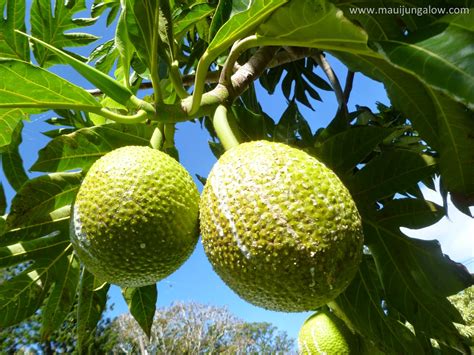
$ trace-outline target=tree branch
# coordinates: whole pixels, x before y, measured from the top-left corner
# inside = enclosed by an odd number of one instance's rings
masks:
[[[340,108],[345,110],[347,113],[347,107],[344,93],[341,87],[339,80],[332,69],[332,68],[324,56],[322,52],[319,51],[318,53],[313,55],[312,57],[316,62],[322,69],[326,75],[333,89]]]
[[[267,69],[273,68],[292,62],[311,56],[315,53],[315,50],[311,48],[298,48],[290,47],[279,51],[275,55],[267,66]],[[217,84],[221,75],[221,70],[217,70],[208,72],[205,82],[208,84]],[[182,82],[185,87],[189,87],[193,85],[195,80],[195,74],[188,74],[182,76]],[[138,90],[144,90],[153,88],[151,82],[142,82]],[[99,96],[104,93],[98,89],[91,89],[87,91],[94,96]],[[241,67],[241,65],[234,64],[233,72],[236,73]]]
[[[346,79],[344,90],[344,99],[346,103],[347,104],[349,100],[350,94],[353,86],[353,82],[355,74],[353,71],[348,70],[347,74]]]

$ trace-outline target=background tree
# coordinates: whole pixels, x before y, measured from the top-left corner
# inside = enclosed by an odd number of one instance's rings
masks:
[[[119,315],[110,325],[112,333],[118,335],[107,345],[115,353],[168,354],[202,354],[207,353],[242,354],[256,353],[261,354],[281,354],[295,351],[293,339],[288,338],[286,332],[279,331],[269,323],[248,323],[237,318],[225,308],[211,306],[194,303],[176,303],[169,307],[158,309],[155,314],[150,339],[146,335],[130,314]]]
[[[464,319],[447,298],[472,285],[473,277],[466,269],[443,254],[437,242],[408,238],[399,227],[422,228],[435,223],[447,213],[447,199],[468,216],[474,201],[474,89],[474,14],[472,1],[456,0],[436,1],[437,11],[420,16],[417,12],[388,16],[384,8],[426,9],[431,3],[421,0],[371,2],[327,0],[210,1],[113,0],[90,3],[91,18],[75,16],[86,9],[84,1],[55,1],[31,0],[31,11],[27,18],[25,0],[0,2],[3,16],[0,20],[0,148],[3,172],[16,195],[7,201],[1,184],[0,190],[0,269],[28,263],[27,268],[0,285],[0,328],[17,324],[42,309],[42,332],[47,338],[62,326],[77,297],[77,350],[84,353],[91,345],[94,331],[104,309],[109,287],[80,266],[69,241],[70,206],[85,173],[97,158],[116,148],[127,145],[152,145],[180,159],[174,143],[174,130],[183,121],[200,121],[210,134],[210,146],[217,158],[229,146],[244,141],[262,139],[284,142],[305,150],[329,166],[348,187],[362,217],[365,239],[365,255],[354,281],[329,306],[355,331],[387,353],[431,353],[433,339],[451,352],[469,353],[469,341],[454,326]],[[49,109],[54,116],[45,120],[52,128],[44,134],[49,138],[31,169],[40,175],[28,175],[18,150],[24,119]],[[379,113],[360,106],[352,113],[347,106],[355,71],[383,83],[393,107],[378,106]],[[132,314],[146,334],[151,332],[157,297],[156,286],[122,290]],[[300,110],[301,105],[312,106],[322,90],[333,90],[338,102],[338,112],[328,125],[313,131]],[[288,100],[288,108],[280,118],[270,118],[264,111],[253,85],[258,79],[270,95],[279,87]],[[115,27],[114,36],[84,56],[74,49],[98,40],[84,30],[102,16]],[[49,68],[59,64],[68,65],[97,88],[90,92],[52,73]],[[420,186],[432,188],[434,177],[440,177],[444,207],[424,199]],[[335,75],[327,59],[330,54],[349,68],[344,86]],[[368,6],[374,11],[362,12],[362,6]],[[320,67],[326,78],[314,73]],[[141,89],[152,89],[148,96]]]

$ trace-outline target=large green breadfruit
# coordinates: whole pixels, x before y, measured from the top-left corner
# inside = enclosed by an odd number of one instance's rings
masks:
[[[298,337],[298,342],[299,354],[305,355],[328,354],[357,354],[361,353],[357,336],[351,332],[344,322],[335,316],[332,312],[327,310],[316,313],[307,319],[300,330]]]
[[[191,254],[198,240],[198,222],[199,194],[196,186],[188,172],[175,160],[163,152],[146,147],[134,146],[127,146],[108,153],[94,163],[88,172],[79,190],[72,210],[71,227],[71,240],[77,254],[86,267],[101,280],[124,287],[136,287],[152,284],[174,272]]]
[[[215,165],[210,173],[201,198],[200,215],[202,239],[205,251],[216,273],[242,298],[255,305],[269,309],[290,312],[313,310],[338,296],[349,284],[357,271],[362,253],[363,237],[360,217],[350,194],[335,174],[316,159],[302,151],[283,144],[263,141],[242,144],[226,152]]]

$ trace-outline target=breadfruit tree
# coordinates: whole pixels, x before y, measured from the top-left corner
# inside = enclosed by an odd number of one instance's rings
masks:
[[[0,268],[13,268],[18,271],[0,284],[0,328],[8,327],[38,313],[42,318],[41,336],[46,339],[63,323],[77,296],[77,349],[87,353],[93,332],[104,308],[110,283],[121,285],[131,313],[146,333],[150,334],[157,297],[156,283],[179,268],[192,252],[200,234],[207,256],[217,274],[242,298],[261,307],[283,311],[321,310],[336,318],[358,339],[385,353],[431,354],[435,347],[447,352],[469,353],[469,340],[454,326],[464,320],[447,298],[474,284],[468,269],[444,255],[438,242],[408,238],[399,227],[420,228],[434,224],[447,214],[447,199],[468,216],[474,201],[474,4],[470,1],[426,1],[248,0],[192,1],[131,0],[83,1],[8,0],[0,2],[0,149],[3,173],[16,194],[8,201],[0,184]],[[207,177],[198,177],[205,186],[200,200],[193,179],[180,163],[174,139],[175,130],[185,121],[198,121],[210,136],[210,147],[218,162]],[[25,167],[19,153],[24,119],[47,112],[48,138],[32,167]],[[378,113],[359,105],[354,112],[348,106],[354,76],[366,76],[383,84],[392,106],[378,105]],[[315,117],[303,117],[301,106],[314,107],[322,90],[332,90],[337,100],[337,112],[328,125],[321,126]],[[257,82],[270,94],[281,89],[288,106],[281,118],[270,117],[264,111],[255,87]],[[434,188],[434,179],[440,179],[444,207],[424,199],[421,187]],[[89,91],[61,76],[65,65],[96,88]],[[101,20],[113,29],[111,38],[99,38],[85,31]],[[333,58],[348,67],[344,86],[331,68]]]

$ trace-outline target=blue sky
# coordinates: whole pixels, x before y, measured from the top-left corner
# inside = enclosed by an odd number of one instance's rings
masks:
[[[158,283],[158,307],[168,306],[175,301],[193,301],[226,307],[237,316],[247,321],[264,321],[273,323],[281,330],[287,331],[290,336],[296,338],[298,330],[310,313],[295,313],[291,314],[269,311],[253,306],[242,300],[225,285],[213,271],[199,242],[196,249],[188,261],[177,272]],[[439,239],[445,252],[454,260],[467,263],[472,272],[474,268],[472,261],[474,254],[472,242],[470,236],[474,235],[474,222],[452,208],[450,218],[445,218],[439,223],[427,229],[414,231],[404,230],[409,236],[425,239]],[[192,175],[207,176],[215,160],[208,146],[209,137],[206,131],[201,129],[199,124],[187,122],[177,125],[176,143],[180,153],[181,162]],[[30,122],[26,122],[21,150],[27,169],[36,160],[38,151],[48,140],[39,133],[52,128],[42,122],[48,114],[33,116]],[[389,104],[382,85],[360,75],[356,75],[349,105],[352,110],[356,104],[375,108],[375,102],[380,101]],[[325,126],[333,117],[337,107],[333,93],[320,91],[323,101],[314,104],[315,112],[302,107],[301,110],[310,123],[314,132],[318,127]],[[286,100],[280,92],[270,97],[261,88],[257,88],[261,103],[265,111],[277,121],[286,107]],[[74,72],[63,66],[57,66],[51,69],[56,73],[86,88],[93,87]],[[117,287],[112,287],[110,294],[115,307],[109,316],[114,316],[126,312],[127,308]],[[113,35],[111,29],[105,31],[103,21],[88,30],[88,32],[103,35],[105,41]],[[345,68],[331,57],[330,61],[339,77],[343,82],[346,72]],[[440,202],[439,194],[424,188],[427,197],[436,202]],[[12,195],[12,189],[6,188],[10,199]],[[200,191],[203,186],[195,179]],[[1,181],[5,183],[5,177],[0,175]],[[318,75],[324,76],[319,70]],[[88,51],[80,50],[84,54]]]

